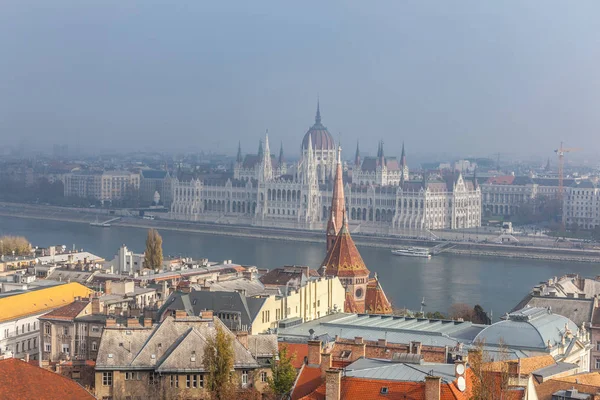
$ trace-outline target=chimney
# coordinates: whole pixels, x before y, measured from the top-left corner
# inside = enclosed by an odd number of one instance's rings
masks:
[[[310,365],[317,366],[321,364],[321,341],[317,340],[309,340],[308,343],[308,364]]]
[[[325,377],[326,373],[332,366],[332,357],[331,353],[322,353],[321,356],[321,362],[320,366],[321,374],[322,377]]]
[[[378,346],[382,347],[386,347],[387,345],[387,340],[385,339],[378,339]]]
[[[29,353],[26,353],[25,356],[25,362],[29,362],[30,361],[30,357]]]
[[[116,325],[116,320],[113,318],[108,318],[105,323],[105,327],[115,327]]]
[[[147,328],[151,328],[153,324],[152,323],[152,319],[150,318],[144,318],[143,321],[143,326]]]
[[[362,357],[364,358],[366,355],[366,345],[361,337],[357,337],[356,339],[355,337],[355,343],[351,345],[352,352],[351,355],[350,361],[352,362]]]
[[[186,311],[184,310],[176,310],[175,313],[175,317],[176,321],[178,319],[186,318],[188,315]]]
[[[441,396],[441,378],[436,376],[425,376],[425,399],[430,400],[440,400]]]
[[[100,301],[98,297],[94,297],[91,301],[91,309],[92,315],[98,315],[101,313],[100,306]]]
[[[213,311],[201,311],[200,315],[202,319],[211,320],[213,319]]]
[[[326,400],[341,400],[341,370],[337,369],[331,369],[326,371]],[[426,397],[428,400],[430,398]]]
[[[244,347],[244,348],[248,349],[248,332],[246,331],[237,331],[236,334],[237,339]]]
[[[123,311],[121,306],[118,306],[114,308],[114,314],[116,315],[120,315],[118,316],[122,315],[122,311]]]
[[[415,341],[411,341],[410,346],[410,353],[413,354],[421,354],[422,344],[421,342]]]
[[[520,361],[518,360],[509,360],[508,362],[507,360],[508,368],[508,373],[509,377],[519,377],[520,375]]]
[[[108,280],[106,282],[105,280],[105,285],[104,290],[105,288],[105,294],[111,294],[112,292],[112,281]]]
[[[140,327],[139,322],[137,318],[128,318],[127,321],[127,327]]]

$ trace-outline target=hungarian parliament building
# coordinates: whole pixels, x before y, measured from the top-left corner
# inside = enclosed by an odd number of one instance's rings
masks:
[[[268,135],[259,142],[258,154],[243,154],[239,147],[232,175],[216,178],[179,174],[173,180],[170,219],[314,230],[324,230],[330,212],[339,146],[322,122],[318,104],[315,122],[303,137],[299,163],[285,164],[282,148],[277,156],[271,152]],[[343,177],[346,207],[350,226],[356,232],[390,234],[408,234],[421,235],[425,230],[472,228],[481,225],[481,192],[475,178],[463,177],[460,172],[410,174],[403,145],[401,157],[389,157],[384,154],[383,142],[379,142],[377,155],[361,159],[358,144],[353,162],[345,163]]]

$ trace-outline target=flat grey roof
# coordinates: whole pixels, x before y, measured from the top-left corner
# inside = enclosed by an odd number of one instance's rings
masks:
[[[373,341],[384,339],[391,343],[408,343],[412,341],[420,341],[423,345],[440,346],[455,346],[459,341],[471,342],[474,338],[485,326],[475,325],[470,322],[466,322],[446,320],[434,320],[415,318],[366,314],[356,314],[336,313],[298,325],[287,328],[279,328],[278,336],[287,340],[307,340],[310,336],[309,330],[313,330],[314,334],[318,336],[326,334],[332,337],[337,336],[341,338],[350,339],[361,337],[366,340]]]
[[[454,368],[454,364],[426,363],[419,364],[405,363],[400,363],[387,360],[361,358],[346,367],[345,372],[347,377],[353,377],[369,379],[375,379],[399,381],[420,382],[424,381],[426,376],[432,375],[441,377],[444,382],[448,383],[454,381],[455,377]]]

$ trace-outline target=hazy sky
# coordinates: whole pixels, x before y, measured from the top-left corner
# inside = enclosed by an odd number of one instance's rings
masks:
[[[420,1],[268,1],[38,0],[2,0],[0,8],[0,144],[26,142],[30,147],[68,142],[71,148],[104,149],[111,147],[197,151],[203,149],[234,153],[239,139],[245,152],[256,151],[258,140],[268,127],[272,150],[283,140],[286,153],[297,155],[303,135],[314,120],[317,94],[320,98],[323,122],[336,138],[340,137],[347,156],[353,153],[358,138],[364,151],[375,153],[379,138],[386,142],[386,153],[399,155],[403,139],[409,154],[490,155],[497,152],[550,156],[561,140],[596,156],[600,143],[600,1]]]

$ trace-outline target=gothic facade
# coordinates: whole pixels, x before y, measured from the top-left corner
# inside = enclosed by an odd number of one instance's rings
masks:
[[[315,123],[305,134],[301,144],[300,162],[290,165],[284,161],[282,147],[277,157],[271,154],[268,134],[259,144],[258,154],[243,154],[239,147],[232,175],[215,177],[178,174],[174,179],[170,217],[174,219],[317,230],[325,229],[331,210],[338,156],[338,150],[333,138],[321,121],[320,109],[317,105]],[[377,157],[366,157],[361,160],[358,147],[354,163],[346,175],[345,192],[345,208],[350,225],[361,232],[398,233],[431,229],[453,229],[477,227],[481,222],[481,192],[476,183],[458,173],[433,179],[409,180],[409,172],[403,145],[401,158],[384,156],[383,142],[380,142]],[[334,222],[339,229],[342,220]]]

